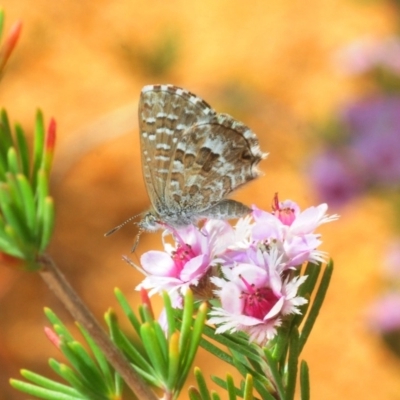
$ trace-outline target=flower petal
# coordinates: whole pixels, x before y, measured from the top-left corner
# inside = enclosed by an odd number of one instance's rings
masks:
[[[150,251],[143,254],[140,259],[143,269],[148,273],[152,275],[169,277],[167,276],[175,276],[176,272],[176,268],[174,262],[169,255],[164,252],[158,251]]]

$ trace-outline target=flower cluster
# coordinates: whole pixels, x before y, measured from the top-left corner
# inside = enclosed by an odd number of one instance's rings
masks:
[[[242,331],[247,332],[251,340],[261,344],[273,338],[286,315],[300,313],[299,307],[308,301],[296,294],[307,276],[300,276],[298,267],[305,262],[318,262],[324,260],[324,253],[316,249],[321,243],[319,234],[313,232],[321,224],[335,220],[337,215],[327,216],[327,204],[308,208],[302,212],[296,203],[289,201],[279,202],[276,195],[272,212],[263,211],[254,206],[251,216],[239,219],[235,227],[222,220],[207,220],[200,229],[192,225],[178,229],[168,229],[163,233],[164,251],[149,251],[141,256],[142,271],[147,276],[137,288],[149,290],[150,295],[165,290],[170,294],[176,307],[180,307],[182,297],[189,286],[199,299],[217,299],[212,304],[218,304],[211,309],[209,323],[217,325],[216,333]],[[171,235],[175,242],[173,246],[165,239]]]
[[[367,92],[340,108],[321,134],[327,139],[323,146],[323,150],[314,156],[311,162],[310,175],[319,197],[333,206],[341,206],[356,196],[364,193],[371,189],[398,189],[400,185],[400,143],[398,139],[400,118],[400,38],[395,36],[379,39],[365,38],[353,43],[341,51],[338,60],[341,67],[353,76],[357,76],[368,83]]]
[[[313,158],[310,175],[321,198],[333,205],[341,205],[357,195],[372,187],[379,188],[398,188],[400,184],[400,159],[398,155],[400,151],[400,142],[398,138],[398,129],[400,122],[400,96],[377,96],[370,98],[364,99],[343,108],[339,114],[338,122],[344,132],[348,134],[341,143],[327,144],[326,150]]]

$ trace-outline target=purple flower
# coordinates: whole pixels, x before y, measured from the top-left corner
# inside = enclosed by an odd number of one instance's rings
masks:
[[[366,187],[366,178],[364,172],[364,162],[351,155],[349,151],[336,152],[333,150],[326,150],[326,151],[314,157],[309,172],[310,178],[317,192],[318,197],[323,201],[325,201],[335,208],[343,205],[361,193]]]
[[[400,293],[387,293],[373,304],[369,311],[369,324],[371,328],[381,333],[385,333],[393,331],[400,331]]]
[[[347,107],[342,114],[342,119],[351,134],[349,144],[355,157],[363,162],[365,176],[371,184],[376,185],[382,184],[399,186],[400,180],[400,97],[392,96],[388,97],[377,97],[364,100]]]

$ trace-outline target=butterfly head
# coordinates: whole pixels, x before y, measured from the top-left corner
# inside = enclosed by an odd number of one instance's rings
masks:
[[[156,215],[153,211],[148,211],[144,216],[140,222],[138,224],[140,230],[143,231],[148,231],[152,232],[157,231],[157,230],[162,228],[164,225]]]
[[[148,231],[153,232],[163,227],[164,225],[157,217],[153,211],[148,211],[141,220],[138,224],[139,230],[136,236],[134,244],[131,249],[131,252],[134,252],[136,249],[141,235],[144,231]]]

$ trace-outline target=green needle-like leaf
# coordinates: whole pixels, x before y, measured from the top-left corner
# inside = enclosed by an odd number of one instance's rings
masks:
[[[162,353],[162,355],[163,359],[167,360],[168,358],[168,344],[163,330],[158,322],[153,322],[152,325],[153,328],[158,341],[159,347]]]
[[[234,366],[241,375],[245,377],[249,374],[253,375],[254,379],[254,386],[257,391],[263,399],[270,399],[269,391],[274,391],[272,383],[268,379],[265,375],[258,374],[257,372],[250,368],[246,365],[239,362],[235,359],[233,359],[234,363]]]
[[[228,377],[227,381],[215,376],[212,376],[211,379],[219,386],[228,392],[229,399],[233,398],[234,399],[238,396],[242,397],[242,390],[234,386],[232,381],[228,384],[230,375],[228,375]],[[261,398],[264,400],[275,400],[274,398],[267,393],[265,393],[267,394]],[[250,398],[253,400],[253,397]]]
[[[36,262],[37,256],[45,250],[49,243],[53,232],[54,222],[54,207],[53,200],[49,197],[48,171],[39,171],[44,154],[44,127],[42,113],[38,112],[36,120],[33,166],[32,173],[30,173],[30,159],[25,133],[19,124],[15,126],[15,144],[14,146],[12,132],[6,112],[2,110],[0,117],[0,214],[2,221],[0,228],[6,236],[0,234],[0,242],[1,250],[10,255],[20,257],[27,261],[26,267],[29,271],[38,267]],[[47,167],[50,167],[54,148],[55,134],[55,122],[52,120],[48,143],[48,160]]]
[[[61,394],[72,396],[77,396],[80,394],[76,390],[70,387],[47,378],[27,370],[21,370],[21,375],[26,379],[37,385],[47,389],[52,390]]]
[[[2,164],[5,169],[6,165],[8,149],[14,145],[13,142],[11,129],[7,113],[3,108],[0,113],[0,155],[2,160]]]
[[[124,382],[121,376],[117,373],[115,373],[115,398],[118,399],[122,398],[123,386],[124,388]]]
[[[8,255],[23,259],[24,255],[19,249],[19,248],[15,246],[13,242],[4,232],[5,231],[0,231],[0,252],[4,253]]]
[[[43,212],[44,204],[45,200],[49,194],[48,189],[49,191],[48,179],[45,173],[45,171],[41,170],[40,170],[37,175],[37,184],[35,194],[38,202],[37,211],[37,217],[40,221],[43,217]]]
[[[295,315],[292,321],[292,325],[299,326],[305,317],[310,306],[310,299],[321,272],[321,264],[314,264],[309,262],[306,267],[304,273],[307,277],[306,281],[301,285],[298,292],[298,296],[302,296],[309,300],[308,302],[300,307],[300,314]]]
[[[246,377],[243,395],[243,400],[252,400],[254,399],[253,394],[253,378],[251,374],[248,374]]]
[[[310,296],[313,291],[317,282],[319,275],[321,271],[321,265],[320,263],[316,264],[312,263],[309,262],[306,267],[303,275],[306,275],[307,277],[306,281],[300,286],[298,294],[302,296]]]
[[[18,123],[15,127],[16,139],[17,145],[18,147],[19,159],[21,167],[21,170],[23,174],[28,180],[30,176],[30,170],[29,172],[30,164],[30,159],[29,154],[28,147],[25,134],[22,128]]]
[[[227,391],[228,393],[229,400],[235,400],[237,399],[236,392],[236,388],[234,384],[233,378],[232,376],[228,374],[226,378]]]
[[[7,154],[7,170],[12,173],[15,174],[17,174],[21,172],[20,169],[17,153],[14,147],[10,147]]]
[[[211,391],[211,396],[212,400],[221,400],[220,396],[215,391]],[[251,400],[253,400],[252,398]]]
[[[163,359],[162,351],[160,347],[157,339],[156,334],[151,324],[146,322],[141,327],[141,335],[143,344],[158,377],[161,381],[166,382],[168,377],[167,364],[167,360]]]
[[[227,353],[216,346],[212,343],[204,339],[204,337],[203,337],[200,342],[201,347],[202,347],[209,352],[220,359],[229,364],[234,366],[235,365],[232,357]]]
[[[80,393],[90,399],[97,400],[104,400],[104,397],[100,397],[92,392],[91,387],[87,385],[82,377],[78,377],[74,371],[69,367],[63,364],[59,363],[55,359],[50,359],[49,364],[54,371],[65,380],[74,388]]]
[[[199,346],[202,335],[203,329],[207,316],[207,312],[208,308],[206,303],[203,303],[199,308],[191,335],[191,337],[189,345],[186,349],[185,353],[180,352],[182,360],[181,365],[182,370],[180,375],[179,384],[179,390],[183,387],[192,365]]]
[[[140,309],[141,307],[142,313],[143,322],[147,322],[151,324],[154,322],[154,318],[153,313],[151,309],[148,304],[141,304]]]
[[[24,258],[24,253],[15,243],[15,242],[14,238],[15,234],[10,226],[6,225],[4,228],[4,230],[0,232],[0,252],[2,252],[6,254],[7,255],[18,258],[23,260]]]
[[[41,166],[44,149],[45,127],[44,128],[43,114],[39,109],[36,115],[34,138],[33,161],[32,175],[31,180],[32,178],[32,187],[36,187],[36,182],[38,178],[38,173]]]
[[[171,300],[167,292],[163,292],[162,294],[165,312],[166,314],[168,330],[168,338],[169,338],[174,334],[176,330],[176,326],[175,319],[171,302]]]
[[[255,352],[252,346],[249,342],[247,337],[245,340],[240,340],[232,335],[220,334],[215,334],[215,329],[205,325],[203,329],[203,334],[213,340],[225,346],[230,349],[232,349],[242,354],[242,355],[251,359],[260,364],[261,359],[259,354]],[[204,343],[203,341],[200,343]]]
[[[133,364],[135,368],[138,372],[142,371],[148,376],[154,376],[155,372],[153,366],[149,362],[137,349],[118,327],[115,319],[111,318],[109,314],[106,314],[106,320],[109,327],[111,331],[111,335],[113,340],[120,349],[125,353],[128,358]],[[151,383],[157,386],[159,382],[153,378],[151,381]],[[146,376],[145,379],[149,379]]]
[[[3,186],[5,187],[8,193],[8,197],[7,195],[8,200],[7,203],[15,209],[18,210],[19,213],[23,213],[24,208],[22,195],[16,181],[16,175],[8,172],[7,174],[6,172],[6,186]]]
[[[106,359],[104,355],[100,350],[98,346],[97,346],[92,338],[84,328],[78,324],[78,328],[84,337],[90,348],[93,354],[102,373],[103,378],[107,387],[114,389],[114,384],[113,379],[112,372]]]
[[[2,37],[2,35],[4,27],[4,21],[5,17],[4,10],[2,9],[0,9],[0,40]]]
[[[15,254],[10,253],[6,253],[18,257],[27,260],[32,261],[30,257],[31,255],[27,254],[26,249],[19,235],[12,226],[7,224],[4,229],[4,233],[9,239],[12,245],[12,248]],[[16,254],[20,254],[19,256]]]
[[[180,363],[179,344],[179,336],[180,336],[179,332],[175,332],[169,339],[169,346],[168,369],[168,374],[167,387],[170,391],[174,390],[177,391],[181,388],[176,388],[176,384],[179,379],[179,367]]]
[[[264,349],[264,353],[267,360],[270,371],[274,380],[274,385],[278,393],[280,399],[286,399],[285,394],[285,392],[282,381],[282,378],[278,370],[277,363],[276,361],[270,353],[268,349]]]
[[[188,390],[189,399],[192,400],[202,400],[202,398],[199,392],[196,388],[192,387],[191,386]]]
[[[309,375],[309,371],[307,363],[303,360],[301,363],[300,370],[300,382],[301,400],[309,400],[310,398],[310,390]]]
[[[184,354],[189,346],[190,344],[190,335],[193,317],[193,294],[191,290],[188,290],[185,295],[184,300],[184,305],[182,319],[181,329],[181,333],[179,347],[180,354]]]
[[[72,342],[62,343],[60,347],[62,351],[68,359],[69,361],[80,374],[81,379],[86,382],[87,387],[90,387],[94,393],[98,393],[100,395],[107,393],[108,389],[103,378],[98,369],[96,364],[83,347],[78,341],[74,341]]]
[[[286,326],[278,331],[278,335],[275,339],[275,345],[271,349],[271,353],[275,360],[277,360],[278,369],[281,374],[285,368],[285,362],[287,358],[287,353],[288,351],[290,331]]]
[[[129,304],[126,298],[121,291],[117,288],[114,291],[115,295],[125,314],[128,318],[131,324],[135,330],[138,335],[140,335],[140,323]]]
[[[71,395],[60,393],[60,392],[47,389],[28,383],[13,379],[10,379],[11,386],[18,390],[41,399],[50,400],[87,400],[89,397],[82,396],[77,393],[77,394],[71,396]]]
[[[323,273],[322,278],[315,296],[315,298],[309,312],[300,335],[299,350],[299,354],[300,354],[307,340],[318,315],[321,307],[325,298],[326,293],[328,289],[330,281],[333,271],[333,264],[332,259],[325,268]]]
[[[299,355],[299,335],[297,329],[293,329],[290,337],[289,354],[287,368],[287,377],[286,398],[284,399],[290,400],[294,399],[295,390],[297,377],[298,361]]]
[[[43,253],[47,247],[52,237],[53,230],[54,226],[55,215],[54,202],[52,198],[48,196],[45,199],[43,206],[42,230],[42,235],[39,248],[39,253]]]
[[[36,213],[34,197],[31,187],[26,176],[22,174],[18,174],[16,181],[23,201],[24,211],[26,221],[28,228],[31,232],[35,232],[35,225]]]
[[[44,312],[47,318],[53,326],[55,330],[59,336],[63,336],[65,340],[69,341],[73,341],[75,339],[74,338],[66,327],[63,323],[53,311],[49,308],[45,307]],[[57,329],[55,328],[58,327]]]
[[[202,400],[211,400],[211,398],[210,393],[203,375],[201,371],[197,366],[194,370],[194,373],[200,394]]]
[[[33,255],[30,248],[32,244],[31,235],[23,219],[13,205],[2,204],[1,208],[7,224],[10,228],[12,229],[5,233],[12,234],[11,238],[15,240],[15,244],[24,254],[27,259],[32,259]]]
[[[11,204],[12,200],[11,195],[9,190],[9,186],[8,184],[4,182],[0,182],[0,209],[4,206],[2,205],[7,205]]]

